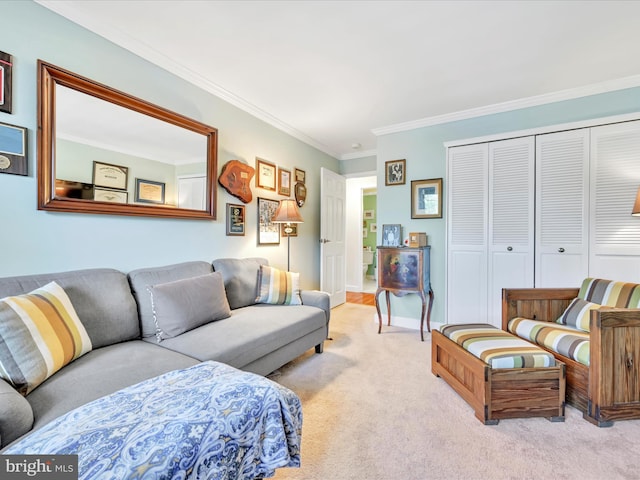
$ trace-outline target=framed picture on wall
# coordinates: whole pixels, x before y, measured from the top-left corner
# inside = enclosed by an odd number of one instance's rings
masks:
[[[27,176],[27,129],[22,127],[8,124],[0,123],[0,173],[6,173]]]
[[[136,177],[135,198],[136,202],[146,203],[163,204],[165,203],[165,183],[137,178]]]
[[[243,205],[226,203],[226,236],[245,236],[245,206]]]
[[[273,223],[272,219],[279,204],[279,201],[258,197],[258,245],[275,245],[280,243],[280,224]]]
[[[0,111],[11,114],[12,109],[12,56],[4,52],[0,52]]]
[[[260,158],[256,158],[256,187],[265,189],[267,190],[276,191],[276,165],[266,160]]]
[[[283,168],[278,168],[278,194],[289,197],[291,193],[291,171]]]
[[[399,160],[393,160],[385,162],[385,186],[402,185],[406,183],[406,159],[401,159]]]
[[[430,218],[442,218],[442,177],[437,179],[415,180],[411,182],[411,218],[415,219]]]
[[[92,200],[99,201],[115,203],[121,203],[125,204],[128,203],[128,192],[120,190],[111,189],[96,187],[93,190],[94,195]]]
[[[93,164],[93,184],[98,187],[102,187],[115,189],[126,190],[127,188],[128,172],[128,167],[105,163],[104,162],[94,161]]]

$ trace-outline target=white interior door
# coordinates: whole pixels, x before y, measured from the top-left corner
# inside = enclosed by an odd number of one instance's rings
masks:
[[[346,257],[345,224],[346,180],[343,176],[322,167],[321,172],[321,225],[320,232],[321,254],[321,290],[330,294],[332,308],[346,302]]]
[[[183,208],[199,210],[204,210],[206,207],[206,176],[184,176],[178,178],[178,207]]]

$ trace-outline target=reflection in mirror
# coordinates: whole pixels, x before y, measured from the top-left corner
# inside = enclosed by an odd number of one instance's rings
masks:
[[[39,208],[47,210],[215,219],[215,186],[217,131],[213,128],[39,61],[39,112],[42,134],[38,141],[39,167]]]

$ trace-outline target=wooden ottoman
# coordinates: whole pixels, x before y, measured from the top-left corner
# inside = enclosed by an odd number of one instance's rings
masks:
[[[565,365],[557,360],[548,352],[522,339],[488,324],[450,324],[432,332],[432,374],[443,378],[474,410],[476,417],[486,425],[497,425],[500,419],[530,417],[546,417],[551,421],[564,421],[565,395]]]

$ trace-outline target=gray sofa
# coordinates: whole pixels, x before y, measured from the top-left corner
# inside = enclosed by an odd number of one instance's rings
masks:
[[[172,370],[185,368],[207,360],[219,361],[240,369],[266,375],[313,347],[320,353],[328,333],[330,310],[328,294],[317,291],[301,291],[302,305],[255,304],[258,272],[267,259],[260,258],[234,259],[218,259],[211,263],[198,261],[132,271],[126,274],[114,269],[90,269],[58,273],[0,278],[0,298],[27,293],[52,281],[58,283],[66,292],[91,340],[92,350],[59,370],[26,396],[21,395],[6,381],[0,379],[0,444],[2,448],[34,429],[39,428],[60,415],[79,406],[130,385]],[[220,303],[229,302],[230,316],[158,341],[150,288],[201,277],[213,272],[221,273],[226,298],[221,298]]]

